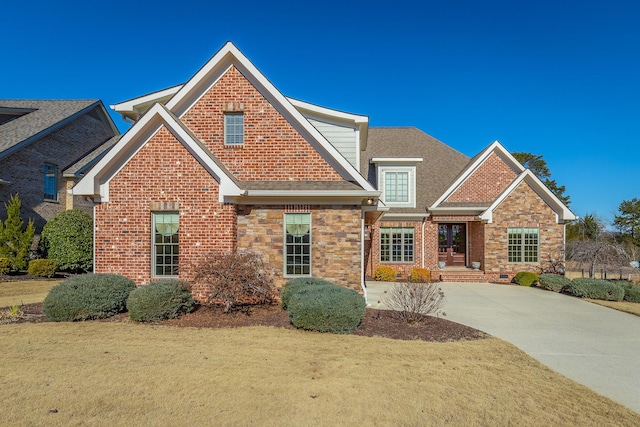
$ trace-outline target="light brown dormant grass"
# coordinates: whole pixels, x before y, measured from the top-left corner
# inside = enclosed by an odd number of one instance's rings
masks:
[[[625,301],[607,301],[601,300],[585,299],[589,302],[610,308],[620,311],[640,316],[640,303],[637,303]]]
[[[0,377],[1,424],[11,425],[110,426],[119,425],[164,426],[204,425],[333,426],[339,425],[419,426],[440,425],[582,425],[640,425],[640,415],[552,371],[509,344],[494,338],[454,343],[435,343],[313,333],[264,327],[214,330],[119,323],[87,322],[1,325],[0,334],[3,350]]]
[[[46,280],[15,281],[0,282],[0,307],[7,307],[15,305],[35,303],[43,301],[51,288],[60,283],[61,280]]]

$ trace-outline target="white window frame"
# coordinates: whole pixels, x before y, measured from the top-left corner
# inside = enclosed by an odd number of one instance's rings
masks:
[[[224,145],[229,146],[240,146],[244,145],[244,113],[240,112],[224,112]],[[241,124],[235,123],[235,122],[239,117],[241,120]],[[232,123],[228,123],[233,119],[235,121]],[[240,132],[237,132],[239,127]]]
[[[380,251],[380,262],[384,264],[410,264],[414,262],[416,257],[415,250],[415,227],[399,227],[380,227],[379,235]],[[394,246],[393,237],[394,231],[396,234],[400,232],[400,259],[394,259],[394,255],[393,246]],[[409,260],[406,254],[408,245],[407,242],[409,234],[411,237],[411,253]],[[388,233],[388,241],[383,243],[384,235]],[[385,254],[388,254],[388,259],[383,259]],[[386,251],[383,250],[385,246],[389,246]],[[410,233],[406,232],[411,229]]]
[[[179,262],[168,264],[169,265],[175,265],[175,274],[158,274],[157,269],[158,265],[157,260],[159,246],[163,248],[161,256],[165,257],[168,256],[174,257],[175,256],[179,257],[179,241],[180,217],[178,211],[160,211],[156,212],[152,212],[152,223],[151,242],[152,246],[151,261],[151,277],[156,278],[177,278],[179,274],[177,270],[179,269]],[[168,242],[160,244],[156,242],[156,235],[161,234],[157,228],[157,219],[162,215],[175,215],[177,218],[177,227],[175,231],[172,235],[176,235],[177,242],[173,243]],[[172,247],[170,254],[165,254],[165,248]],[[177,253],[174,254],[173,246],[177,248]],[[163,222],[160,224],[169,224],[164,222]],[[165,262],[161,265],[167,265]]]
[[[507,230],[507,261],[511,264],[540,264],[540,231],[539,227],[509,227]],[[536,242],[533,244],[527,240],[527,236],[534,233],[527,232],[530,230],[535,230]],[[512,243],[511,235],[519,237],[518,242]],[[532,255],[535,255],[535,260],[531,260]],[[530,250],[535,246],[535,251]]]
[[[300,277],[312,277],[312,245],[313,239],[312,228],[312,220],[311,213],[305,212],[299,213],[295,213],[285,213],[283,219],[283,277],[289,278]],[[308,243],[300,242],[301,243],[288,242],[288,234],[290,234],[287,229],[287,219],[296,215],[308,216]],[[290,265],[288,262],[289,253],[289,247],[296,247],[292,245],[298,245],[301,249],[306,245],[308,248],[308,255],[304,253],[296,254],[291,254],[295,258],[296,255],[303,257],[308,256],[308,273],[289,273],[289,266],[293,267],[300,266],[304,267],[305,263],[294,263]]]
[[[381,199],[385,204],[386,206],[393,207],[397,207],[416,208],[416,199],[415,195],[416,191],[416,184],[415,180],[416,174],[416,166],[380,166],[378,169],[378,188],[381,192]],[[399,173],[408,173],[407,189],[408,195],[407,201],[391,201],[387,200],[386,177],[388,173],[398,174]]]
[[[43,196],[44,200],[53,201],[58,201],[58,166],[50,163],[45,162],[43,166]],[[47,184],[48,180],[53,180],[53,193],[51,194],[47,193]],[[53,171],[53,176],[51,177],[47,174]]]

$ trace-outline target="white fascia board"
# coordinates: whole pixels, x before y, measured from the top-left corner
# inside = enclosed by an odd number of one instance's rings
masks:
[[[526,168],[510,185],[492,204],[487,210],[480,215],[480,219],[490,223],[492,222],[492,215],[494,210],[524,181],[529,184],[532,188],[556,213],[556,221],[559,223],[572,221],[577,218],[574,213],[569,210],[540,180],[532,171]]]
[[[251,62],[233,43],[227,42],[170,100],[166,105],[168,109],[178,117],[182,117],[197,101],[233,64],[253,85],[291,124],[297,131],[323,155],[329,164],[348,181],[353,181],[366,190],[375,191],[373,187],[339,152],[293,105]]]
[[[173,95],[181,89],[183,85],[178,85],[176,86],[158,91],[132,99],[116,104],[110,105],[111,109],[117,112],[134,112],[136,107],[142,104],[145,104],[153,102],[157,102],[162,99]]]
[[[431,213],[439,215],[445,215],[449,214],[454,215],[478,215],[486,211],[489,207],[437,207],[429,210]]]
[[[382,194],[378,191],[356,190],[352,191],[348,190],[335,191],[327,190],[247,190],[247,196],[262,197],[268,196],[279,197],[372,197],[377,198]]]
[[[163,124],[187,149],[220,184],[220,201],[223,201],[225,196],[243,195],[244,193],[218,166],[197,142],[175,120],[161,104],[156,103],[142,119],[134,125],[106,155],[83,177],[73,189],[73,195],[83,195],[98,196],[101,201],[109,201],[108,183],[148,141],[156,134]]]
[[[377,164],[401,164],[410,163],[415,164],[423,161],[423,158],[398,158],[387,157],[383,158],[372,158],[370,162]]]
[[[429,209],[430,210],[436,209],[441,204],[470,176],[483,164],[492,153],[496,152],[503,155],[506,159],[508,163],[520,173],[526,169],[512,156],[500,142],[496,140],[483,151],[480,156],[476,159],[472,165],[468,166],[464,174],[459,177],[433,204]]]
[[[384,216],[385,219],[396,220],[408,219],[409,220],[416,220],[430,217],[430,213],[426,212],[422,213],[405,213],[391,212],[387,212]]]
[[[357,125],[368,123],[368,116],[358,115],[324,107],[302,101],[292,98],[287,97],[287,100],[295,107],[300,110],[304,110],[326,118],[337,120],[344,122],[352,122]]]

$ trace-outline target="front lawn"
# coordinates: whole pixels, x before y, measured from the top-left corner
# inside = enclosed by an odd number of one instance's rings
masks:
[[[43,301],[51,288],[61,282],[61,280],[42,279],[44,280],[18,280],[14,281],[0,282],[0,308],[4,307],[8,307],[16,305],[36,303]]]
[[[96,425],[386,425],[640,425],[640,415],[554,372],[511,345],[495,338],[444,343],[324,334],[269,327],[252,327],[229,329],[185,328],[98,321],[94,322],[0,325],[0,335],[3,345],[3,362],[0,366],[0,399],[3,403],[2,425],[58,425],[73,426]]]

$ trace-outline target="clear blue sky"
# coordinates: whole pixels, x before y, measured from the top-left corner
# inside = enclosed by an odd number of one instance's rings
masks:
[[[637,0],[579,1],[568,0],[504,1],[484,0],[384,2],[369,1],[277,2],[170,1],[104,2],[38,0],[29,2],[7,2],[0,13],[0,25],[4,38],[0,59],[0,98],[57,99],[98,98],[108,105],[181,83],[193,75],[228,39],[234,42],[283,94],[312,103],[369,116],[371,126],[415,126],[471,157],[497,139],[510,150],[542,154],[559,185],[566,185],[573,212],[581,216],[593,212],[610,222],[621,201],[640,196],[640,4]],[[114,114],[115,123],[124,131],[129,126]]]

